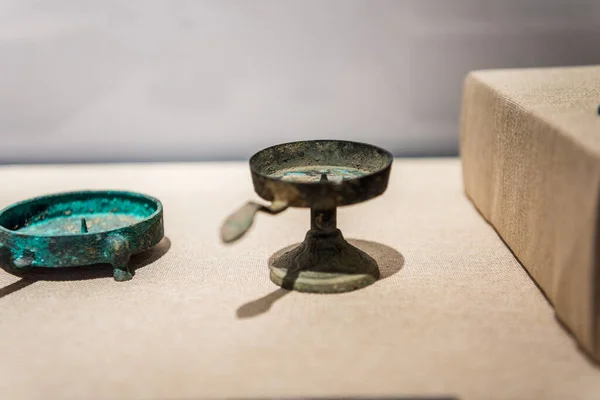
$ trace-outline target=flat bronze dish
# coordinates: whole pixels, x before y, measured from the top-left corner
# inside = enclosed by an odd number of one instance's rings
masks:
[[[16,203],[0,211],[0,266],[12,273],[22,274],[37,268],[77,267],[105,263],[113,265],[114,280],[125,281],[132,279],[132,274],[128,267],[131,256],[146,251],[160,242],[164,235],[163,210],[161,202],[153,197],[133,192],[104,190],[106,191],[79,191],[42,196]]]
[[[306,292],[331,293],[351,291],[373,284],[379,277],[379,270],[375,260],[346,241],[336,225],[336,207],[364,202],[380,195],[386,190],[393,157],[388,151],[368,144],[334,140],[317,140],[282,144],[267,148],[255,154],[249,161],[255,191],[262,198],[273,203],[267,206],[250,201],[226,219],[221,230],[221,237],[224,242],[229,243],[239,239],[251,226],[255,214],[259,211],[276,214],[290,207],[311,208],[311,229],[307,232],[304,242],[294,249],[282,255],[270,265],[270,277],[273,282],[285,288]]]

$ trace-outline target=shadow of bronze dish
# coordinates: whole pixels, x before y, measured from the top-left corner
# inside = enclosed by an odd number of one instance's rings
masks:
[[[403,255],[396,250],[388,246],[375,242],[370,241],[349,239],[348,242],[352,245],[370,255],[376,261],[379,272],[379,281],[389,278],[398,272],[404,265],[405,260]],[[289,273],[284,278],[284,283],[289,288],[281,288],[269,293],[262,297],[244,304],[238,308],[236,314],[239,319],[245,319],[255,317],[265,313],[270,310],[274,303],[290,293],[290,288],[294,286],[297,275],[293,273]],[[269,259],[269,267],[278,259],[283,255],[297,248],[301,244],[295,244],[279,250],[272,255]]]
[[[290,291],[280,288],[272,292],[271,292],[264,296],[255,300],[249,302],[241,306],[237,309],[236,314],[239,319],[245,319],[255,317],[262,314],[266,313],[272,306],[275,302],[290,293]]]
[[[77,281],[113,277],[113,270],[111,265],[107,264],[102,264],[76,267],[44,268],[32,268],[20,273],[16,272],[2,262],[0,267],[11,274],[23,278],[0,289],[0,298],[8,295],[26,287],[38,281]],[[129,265],[130,270],[133,276],[137,270],[152,264],[165,255],[171,249],[171,242],[168,237],[164,237],[158,244],[144,252],[132,256]]]

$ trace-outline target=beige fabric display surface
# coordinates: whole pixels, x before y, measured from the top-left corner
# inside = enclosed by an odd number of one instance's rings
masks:
[[[339,209],[338,224],[346,237],[377,259],[384,279],[364,289],[346,294],[320,295],[282,291],[268,280],[267,260],[278,250],[302,240],[309,225],[309,210],[293,209],[276,216],[258,215],[251,231],[240,242],[225,247],[217,239],[222,218],[249,199],[255,199],[247,163],[61,166],[13,166],[0,168],[0,207],[37,195],[69,190],[107,188],[134,190],[162,199],[167,239],[146,255],[135,257],[136,273],[132,282],[114,282],[110,267],[97,266],[69,272],[36,274],[37,280],[22,281],[0,269],[0,399],[121,399],[275,398],[375,396],[441,396],[464,399],[598,399],[600,395],[600,369],[579,351],[573,338],[558,324],[551,306],[491,226],[487,224],[464,194],[459,159],[398,160],[393,165],[389,188],[383,196],[365,203]]]
[[[573,332],[585,349],[600,360],[600,191],[600,116],[597,111],[600,104],[600,66],[586,67],[485,71],[471,73],[466,81],[463,104],[461,147],[466,191],[482,214],[496,229],[554,305],[558,316]]]

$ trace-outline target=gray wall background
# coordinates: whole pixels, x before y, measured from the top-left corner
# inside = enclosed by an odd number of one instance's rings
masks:
[[[372,142],[388,148],[398,155],[456,155],[462,79],[469,70],[486,68],[600,64],[600,0],[241,0],[237,1],[113,0],[66,0],[56,1],[0,0],[0,162],[159,160],[202,160],[245,158],[262,147],[280,142],[311,138],[340,138]]]

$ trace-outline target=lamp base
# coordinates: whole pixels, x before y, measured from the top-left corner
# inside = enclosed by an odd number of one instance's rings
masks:
[[[300,245],[276,259],[269,265],[270,271],[270,279],[276,284],[285,289],[303,292],[322,293],[337,293],[351,291],[365,287],[373,283],[379,278],[380,274],[377,263],[372,257],[347,242],[339,229],[327,233],[314,229],[307,232],[305,240]]]

